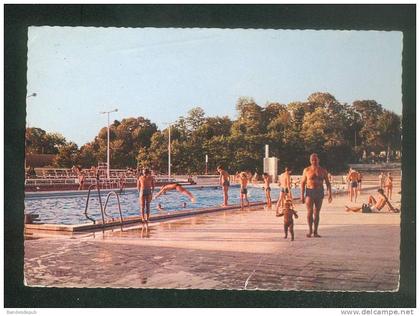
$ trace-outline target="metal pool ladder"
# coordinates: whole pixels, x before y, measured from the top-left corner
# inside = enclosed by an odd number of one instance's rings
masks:
[[[89,202],[90,194],[92,190],[92,189],[96,188],[98,193],[99,202],[101,211],[102,221],[103,226],[105,226],[105,216],[112,219],[112,221],[114,220],[112,216],[108,215],[106,212],[106,208],[108,204],[109,199],[111,195],[115,195],[117,199],[119,212],[120,216],[120,223],[123,224],[123,218],[121,210],[120,201],[118,193],[114,191],[109,192],[106,199],[105,206],[103,207],[102,203],[100,189],[98,181],[96,184],[93,184],[89,186],[87,198],[85,208],[84,214],[86,218],[90,220],[95,224],[96,224],[96,220],[89,216],[87,213]]]
[[[117,198],[119,214],[120,214],[120,223],[123,224],[123,218],[121,210],[119,195],[118,193],[114,191],[110,191],[107,196],[105,204],[103,211],[104,215],[111,218],[113,222],[113,220],[114,220],[112,216],[110,216],[106,213],[106,209],[108,204],[109,198],[113,195]]]

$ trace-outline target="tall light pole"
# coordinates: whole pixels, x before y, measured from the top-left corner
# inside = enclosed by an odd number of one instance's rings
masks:
[[[37,95],[37,93],[33,93],[31,94],[26,96],[26,100],[27,99],[31,97],[36,97]],[[26,123],[28,129],[29,127],[29,122],[27,121]]]
[[[110,139],[110,124],[109,120],[110,116],[109,117],[110,113],[116,112],[118,111],[117,107],[116,109],[109,111],[104,111],[99,113],[102,114],[107,114],[107,120],[108,118],[107,125],[107,178],[110,179],[110,145],[109,147]]]
[[[26,138],[25,140],[25,157],[24,162],[25,174],[26,172]],[[31,94],[26,96],[26,100],[27,99],[31,97],[36,97],[37,95],[37,93],[33,93]],[[30,122],[26,121],[26,129],[29,129],[29,123]],[[27,132],[28,131],[25,131],[25,137]]]
[[[170,181],[169,179],[171,179],[171,124],[169,124],[168,135],[168,182]]]
[[[168,182],[171,177],[171,127],[173,123],[174,122],[167,122],[163,123],[168,125]]]

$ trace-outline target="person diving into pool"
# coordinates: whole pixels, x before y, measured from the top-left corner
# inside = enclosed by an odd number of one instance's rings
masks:
[[[178,183],[171,183],[173,184],[169,184],[162,186],[161,190],[155,195],[153,199],[155,199],[159,197],[160,195],[164,194],[168,191],[175,190],[182,194],[186,196],[194,203],[196,200],[192,193],[186,189],[181,185]]]

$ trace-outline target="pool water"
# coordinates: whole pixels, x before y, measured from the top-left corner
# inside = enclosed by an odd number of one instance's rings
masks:
[[[61,224],[73,224],[92,223],[84,216],[87,194],[69,194],[64,193],[57,196],[45,194],[38,196],[25,196],[25,214],[33,213],[39,214],[40,223]],[[176,191],[170,191],[151,202],[151,214],[158,214],[184,210],[199,209],[220,206],[223,202],[223,193],[220,187],[196,187],[187,189],[197,198],[194,204],[185,196]],[[139,215],[140,211],[138,200],[138,194],[137,190],[126,190],[120,197],[121,210],[124,217],[128,216]],[[97,220],[101,220],[101,216],[99,200],[97,194],[92,194],[90,198],[88,210],[88,215]],[[265,193],[262,187],[248,187],[248,198],[250,202],[265,202]],[[117,201],[115,196],[111,196],[106,210],[107,214],[117,218],[119,217],[118,206]],[[231,186],[229,189],[229,204],[234,205],[240,203],[239,193],[240,191],[239,186]],[[279,187],[272,187],[271,196],[273,200],[277,200],[279,193]],[[300,190],[297,188],[292,190],[293,196],[298,198]],[[101,193],[103,207],[104,206],[107,193]],[[162,210],[158,210],[157,206],[160,202]],[[184,207],[184,201],[187,205]]]

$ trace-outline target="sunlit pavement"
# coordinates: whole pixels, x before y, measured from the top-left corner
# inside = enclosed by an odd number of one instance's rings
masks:
[[[148,227],[140,225],[110,231],[71,236],[56,236],[44,238],[28,238],[25,242],[25,283],[30,286],[77,287],[189,288],[208,289],[312,290],[345,291],[394,291],[398,289],[399,280],[400,214],[384,212],[375,214],[347,213],[343,205],[356,206],[366,201],[371,192],[363,192],[357,203],[349,203],[346,195],[336,196],[331,205],[324,199],[319,233],[323,238],[307,238],[306,212],[302,204],[294,205],[300,217],[295,222],[295,241],[283,239],[283,218],[275,217],[275,211],[260,208],[219,212],[158,223],[151,222]],[[394,193],[393,202],[399,207],[400,195]]]

